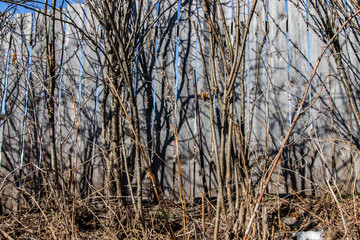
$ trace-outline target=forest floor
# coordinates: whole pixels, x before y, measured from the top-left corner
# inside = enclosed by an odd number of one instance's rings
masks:
[[[157,204],[144,204],[144,228],[136,218],[132,205],[120,207],[111,202],[97,201],[86,202],[82,201],[63,205],[59,208],[52,207],[50,203],[46,206],[41,207],[37,204],[30,208],[21,209],[20,213],[3,213],[0,217],[0,235],[2,239],[133,239],[171,239],[166,226],[164,215]],[[360,207],[360,196],[346,197],[337,196],[337,198],[328,195],[322,198],[316,197],[297,197],[280,198],[272,196],[265,196],[262,207],[252,226],[248,239],[295,239],[292,234],[301,231],[315,230],[320,228],[324,230],[323,239],[351,239],[360,239]],[[181,204],[166,199],[162,203],[165,209],[167,217],[177,239],[214,239],[215,210],[216,204],[213,202],[209,204],[187,204],[185,213]],[[239,219],[229,228],[227,224],[229,214],[221,214],[219,239],[242,239],[250,214],[245,214],[246,218],[245,223],[239,224]],[[209,206],[210,212],[206,211]]]

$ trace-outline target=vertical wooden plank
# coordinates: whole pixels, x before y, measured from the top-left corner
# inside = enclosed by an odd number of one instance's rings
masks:
[[[79,136],[83,145],[82,157],[86,163],[85,165],[84,174],[82,181],[86,180],[85,184],[89,184],[91,187],[100,188],[103,184],[102,180],[105,172],[103,159],[103,155],[101,146],[103,140],[101,136],[101,123],[102,119],[101,114],[101,110],[103,98],[103,93],[104,89],[100,71],[103,66],[104,58],[104,54],[99,51],[97,53],[93,42],[82,38],[83,50],[83,54],[82,97],[83,101],[81,114],[83,115],[82,122],[83,135]],[[101,28],[98,21],[88,8],[85,8],[85,14],[84,31],[88,33],[92,38],[91,40],[100,47],[101,45]]]
[[[267,72],[268,68],[267,63],[268,59],[268,43],[266,11],[266,1],[259,1],[255,9],[256,13],[250,26],[249,37],[249,62],[248,60],[249,68],[249,102],[252,109],[248,111],[249,119],[252,118],[251,139],[249,143],[252,149],[251,156],[250,169],[256,169],[256,171],[252,171],[252,179],[256,188],[260,187],[261,177],[266,170],[266,166],[270,162],[267,158],[266,142],[265,137],[267,134],[267,124],[266,119],[268,114],[267,107],[267,101],[268,77]],[[251,7],[254,1],[248,1],[249,8]]]
[[[287,131],[290,125],[289,121],[289,98],[288,63],[287,34],[287,17],[286,0],[280,1],[269,1],[269,7],[268,22],[269,26],[268,43],[269,58],[268,60],[269,90],[269,115],[268,113],[269,143],[269,156],[272,160],[276,155],[281,145]],[[284,174],[285,180],[289,174],[284,168],[288,168],[288,164],[290,160],[289,151],[285,150],[283,153],[280,166],[273,176],[273,180],[277,183],[270,187],[274,187],[270,192],[284,194],[288,192],[287,184],[280,180],[279,176]]]
[[[293,3],[289,2],[288,5],[289,20],[288,24],[289,44],[290,77],[291,95],[291,104],[292,118],[294,118],[297,111],[305,90],[305,87],[309,79],[308,57],[307,30],[305,19],[304,19],[301,11]],[[311,171],[314,167],[313,149],[308,139],[313,129],[313,120],[310,113],[312,110],[305,112],[298,121],[291,135],[289,141],[294,143],[289,152],[289,159],[284,174],[287,175],[286,180],[292,189],[289,189],[289,192],[307,189],[311,189],[308,183],[311,181]],[[312,98],[308,96],[305,107],[307,107]],[[309,96],[313,94],[310,88]]]
[[[11,25],[10,27],[11,19],[11,14],[9,13],[3,15],[3,21],[8,22],[8,24],[4,24],[0,30],[0,44],[1,42],[0,49],[0,54],[1,58],[0,59],[0,78],[1,76],[0,95],[1,99],[3,99],[3,97],[5,89],[5,78],[7,62],[8,51],[10,38]]]
[[[331,178],[333,174],[333,166],[334,155],[333,148],[334,138],[339,138],[335,135],[337,131],[333,121],[335,116],[339,114],[332,110],[336,98],[340,97],[337,92],[341,87],[336,79],[339,77],[333,59],[330,54],[330,48],[329,48],[322,60],[312,83],[312,87],[311,98],[314,99],[319,94],[319,99],[310,110],[311,118],[313,121],[314,132],[313,130],[311,137],[316,141],[312,144],[313,149],[313,153],[311,156],[311,164],[308,168],[311,173],[310,179],[313,181],[315,186],[318,185],[322,186],[324,182],[324,178]],[[309,71],[312,72],[318,58],[323,50],[324,42],[328,41],[324,32],[324,28],[319,29],[315,21],[314,17],[311,17],[310,13],[315,12],[314,6],[309,3],[308,10],[309,14],[308,15],[309,22],[308,37],[309,41],[308,45]],[[322,37],[315,33],[310,27],[312,26],[316,30],[322,34]],[[322,92],[320,92],[321,86],[325,82]],[[343,112],[344,116],[348,113]],[[316,16],[317,20],[320,16]],[[313,184],[311,187],[314,188]]]
[[[4,15],[4,19],[8,20],[9,24],[5,25],[1,30],[1,34],[0,55],[0,77],[1,81],[0,90],[1,107],[0,109],[2,115],[3,113],[3,118],[7,118],[6,117],[5,113],[5,109],[7,90],[8,80],[7,78],[8,60],[10,53],[9,51],[11,35],[11,15],[10,13],[6,15]],[[2,119],[0,122],[0,151],[2,152],[3,137],[4,125],[4,120],[6,119]],[[3,156],[1,152],[0,159],[0,171],[2,164],[2,160],[1,162]]]
[[[24,116],[25,104],[26,77],[28,62],[28,46],[30,37],[31,25],[31,15],[25,15],[15,14],[13,21],[14,27],[11,46],[8,73],[8,93],[5,106],[8,119],[4,125],[4,144],[3,153],[8,160],[10,165],[11,165],[15,168],[20,166],[20,156],[22,149],[22,136]]]
[[[215,194],[212,193],[217,183],[214,175],[215,171],[214,166],[213,145],[211,131],[209,114],[210,108],[210,102],[209,98],[211,97],[208,84],[207,83],[205,71],[207,71],[207,74],[210,78],[210,52],[209,37],[210,35],[206,18],[201,0],[199,0],[198,3],[196,21],[196,26],[199,37],[196,35],[197,45],[197,51],[195,48],[197,64],[195,70],[197,81],[196,85],[198,101],[199,112],[196,116],[200,121],[200,127],[202,132],[201,136],[201,140],[203,144],[203,154],[205,166],[207,184],[210,193],[210,197]],[[194,148],[196,159],[193,164],[193,176],[196,181],[202,183],[201,179],[200,152],[200,148],[198,136],[199,130],[197,126],[196,139],[196,144]],[[200,190],[197,186],[194,190],[194,196],[199,197]],[[205,63],[201,55],[200,48],[200,44],[204,55]],[[205,97],[201,97],[202,94]]]
[[[178,68],[179,72],[178,95],[177,110],[178,145],[181,168],[182,181],[186,194],[186,198],[189,198],[191,194],[191,188],[192,184],[198,184],[201,186],[200,182],[191,181],[191,171],[190,167],[194,157],[194,121],[195,117],[194,113],[195,109],[194,100],[194,86],[193,82],[194,78],[193,71],[196,71],[195,67],[196,61],[196,34],[191,21],[195,19],[193,17],[196,12],[196,1],[192,1],[181,5],[181,13],[179,25],[180,26],[179,33],[180,38],[179,47],[179,64]],[[176,165],[178,175],[178,162]]]
[[[0,61],[1,67],[1,113],[5,118],[0,121],[0,142],[1,151],[0,154],[1,159],[0,164],[0,178],[3,180],[8,173],[12,170],[9,166],[9,159],[3,154],[4,134],[4,125],[6,120],[6,100],[8,93],[7,94],[8,83],[8,79],[7,77],[10,53],[10,44],[12,37],[12,33],[10,25],[11,23],[11,16],[10,13],[8,19],[9,23],[7,27],[2,29],[1,36],[1,43],[0,47],[1,57]],[[10,181],[9,185],[8,183],[4,186],[3,191],[1,198],[1,202],[2,206],[6,209],[14,210],[16,205],[16,200],[13,192],[15,188]],[[8,180],[13,181],[13,176]]]
[[[149,66],[151,74],[151,85],[144,85],[144,89],[146,93],[145,97],[152,106],[151,111],[147,113],[152,120],[152,114],[154,114],[153,131],[151,135],[154,142],[154,149],[158,156],[153,155],[153,170],[158,179],[161,190],[168,194],[172,192],[175,183],[174,132],[174,128],[172,110],[171,104],[174,104],[175,65],[176,35],[177,31],[176,27],[177,15],[177,6],[176,4],[171,8],[159,19],[158,34],[158,44],[157,49],[158,53],[155,52],[155,45],[152,41],[151,51],[157,54],[157,62],[155,62],[155,57],[153,56]],[[168,8],[170,3],[162,2],[160,6],[160,13]],[[146,59],[142,59],[143,63],[147,62]],[[154,90],[154,82],[155,84],[155,93]],[[148,124],[153,121],[151,120]]]
[[[159,49],[163,41],[165,41],[165,36],[163,39],[161,28],[161,18],[156,21],[158,14],[165,8],[162,2],[157,5],[152,1],[146,0],[143,4],[143,10],[145,14],[150,14],[150,22],[155,21],[154,25],[145,24],[144,29],[140,32],[139,41],[139,53],[134,72],[134,80],[136,71],[136,87],[134,90],[138,109],[140,125],[141,136],[141,141],[147,154],[150,165],[151,164],[153,175],[159,179],[161,174],[158,171],[158,167],[162,165],[165,157],[159,152],[163,149],[157,144],[163,139],[159,136],[159,123],[162,117],[159,113],[159,109],[162,104],[162,96],[159,90],[163,87],[162,78],[160,67],[162,67],[159,53],[162,53]],[[143,180],[144,198],[151,197],[152,193],[152,186],[149,174],[145,174]],[[133,156],[129,158],[129,165],[135,172],[135,162]],[[127,150],[133,148],[133,141],[131,141],[131,137],[127,137],[126,141],[128,141]],[[145,161],[142,161],[143,170],[147,169]],[[143,36],[150,27],[148,36]],[[160,183],[158,187],[160,191],[162,186]],[[136,186],[134,178],[133,186]],[[131,132],[130,127],[128,132]],[[127,126],[127,119],[125,121]],[[165,18],[168,16],[165,14]]]
[[[39,167],[45,166],[47,158],[46,154],[45,145],[48,141],[48,122],[46,106],[46,90],[47,77],[45,43],[46,33],[45,35],[44,15],[41,13],[34,13],[34,28],[32,40],[32,54],[31,56],[32,60],[30,84],[32,91],[32,98],[29,103],[28,115],[32,120],[33,124],[31,133],[33,154],[36,160],[35,164]]]
[[[82,108],[82,97],[80,94],[80,80],[81,82],[80,74],[82,50],[82,40],[80,32],[77,28],[82,29],[83,23],[83,6],[80,4],[67,4],[66,17],[73,24],[67,24],[65,28],[64,60],[63,65],[63,73],[61,91],[61,98],[59,102],[59,130],[59,140],[61,144],[63,160],[65,165],[68,169],[70,174],[76,174],[75,177],[80,172],[79,165],[85,160],[81,158],[82,138],[80,141],[80,136],[82,135],[80,123],[82,121],[80,112]]]
[[[100,60],[101,53],[96,51],[96,47],[92,41],[95,41],[100,47],[100,33],[101,29],[99,23],[91,13],[88,8],[82,9],[86,6],[81,5],[81,10],[79,9],[78,23],[80,24],[80,19],[82,18],[85,26],[77,25],[93,39],[87,39],[83,37],[79,39],[80,49],[79,48],[80,59],[79,80],[78,85],[81,81],[81,92],[79,91],[79,97],[81,93],[81,98],[79,98],[79,105],[78,140],[78,156],[80,160],[84,165],[80,173],[80,184],[82,190],[87,191],[93,187],[100,188],[102,183],[104,170],[102,166],[101,139],[101,107],[99,99],[103,90],[102,83],[100,79],[101,58]]]
[[[5,119],[0,120],[0,178],[2,182],[11,169],[8,169],[3,167],[5,160],[5,164],[8,165],[8,159],[4,158],[2,147],[3,149],[4,137],[4,124],[6,120],[6,115],[5,108],[7,92],[8,81],[7,76],[8,58],[10,54],[9,47],[10,49],[11,30],[10,26],[11,22],[10,18],[12,17],[9,13],[7,19],[9,24],[5,25],[1,30],[0,60],[0,69],[1,87],[0,85],[1,113]],[[14,190],[14,186],[10,184],[3,186],[3,192],[1,198],[1,203],[4,208],[13,210],[15,205],[14,197],[11,192]]]
[[[196,119],[194,116],[194,121],[200,121],[202,147],[205,173],[205,177],[210,195],[211,196],[216,184],[216,179],[214,176],[213,147],[209,116],[210,106],[210,99],[209,88],[207,83],[205,71],[207,71],[208,76],[210,76],[210,57],[209,34],[208,24],[205,19],[206,19],[203,9],[202,2],[199,0],[197,4],[196,14],[194,11],[194,18],[193,20],[196,26],[196,30],[192,28],[194,32],[195,49],[192,50],[195,52],[195,65],[193,65],[195,68],[196,86],[198,102],[199,114],[196,114]],[[201,175],[200,144],[199,138],[200,130],[196,123],[196,128],[193,153],[194,151],[194,159],[191,170],[194,181],[193,194],[194,197],[200,197],[201,193],[203,190],[203,184]],[[204,62],[201,55],[200,46],[201,46],[206,62]],[[194,85],[193,80],[188,83]],[[195,34],[197,30],[199,37]],[[193,90],[193,94],[195,94],[195,90]]]
[[[29,52],[29,46],[31,31],[31,24],[32,18],[31,14],[15,14],[13,20],[13,29],[11,41],[9,62],[7,76],[7,94],[5,104],[6,119],[3,123],[4,127],[2,146],[2,172],[9,173],[14,170],[16,170],[10,177],[10,181],[13,181],[13,186],[9,188],[9,202],[7,203],[7,207],[13,207],[17,206],[16,197],[17,190],[13,187],[21,187],[22,182],[21,179],[26,173],[27,168],[25,164],[30,162],[28,156],[24,157],[27,146],[25,145],[26,124],[27,120],[25,115],[27,92],[26,94],[27,89]]]
[[[355,148],[359,149],[359,145],[357,140],[360,130],[357,125],[354,117],[351,112],[350,108],[347,108],[348,114],[347,112],[348,117],[344,119],[349,132],[343,139],[349,142],[344,142],[338,146],[336,153],[336,157],[342,157],[346,161],[343,165],[347,166],[342,169],[340,164],[337,166],[338,170],[344,169],[343,174],[337,173],[341,182],[345,187],[344,191],[350,194],[354,191],[358,192],[360,189],[359,183],[360,179],[359,173],[360,169],[360,157]],[[350,81],[353,95],[357,104],[355,105],[359,106],[360,90],[359,92],[360,72],[359,68],[360,62],[360,57],[358,53],[359,39],[358,34],[359,32],[351,24],[345,27],[341,35],[341,46],[344,66],[347,77]],[[344,10],[348,16],[342,15],[339,24],[341,24],[348,18],[346,17],[354,14],[357,8],[352,1],[344,0],[343,5]],[[355,21],[359,21],[359,17],[355,17]]]
[[[33,23],[33,31],[31,41],[31,73],[29,81],[30,95],[28,103],[28,111],[27,116],[29,120],[29,139],[30,151],[29,155],[32,159],[33,164],[40,169],[44,168],[46,169],[48,165],[48,158],[46,146],[49,141],[48,132],[49,127],[47,114],[46,99],[47,74],[46,61],[47,61],[45,49],[46,29],[43,12],[37,12],[33,14],[34,18]],[[43,174],[39,171],[35,171],[33,176],[34,190],[37,194],[41,191],[43,182],[42,179]]]

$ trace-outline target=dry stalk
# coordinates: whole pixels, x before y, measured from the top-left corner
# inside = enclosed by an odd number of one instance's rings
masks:
[[[325,179],[325,180],[328,187],[332,196],[334,199],[336,203],[340,213],[343,225],[345,234],[347,240],[349,239],[348,234],[348,230],[346,225],[347,225],[345,220],[342,208],[341,209],[340,204],[330,184],[328,178]]]
[[[205,234],[205,202],[204,193],[202,193],[202,230]]]
[[[11,237],[9,237],[11,236],[4,231],[0,229],[0,235],[6,240],[15,240]]]
[[[45,220],[49,226],[50,230],[52,234],[53,239],[57,239],[53,229],[47,217],[42,209],[39,205],[35,198],[30,194],[25,191],[22,191],[27,195],[28,195],[35,204],[41,213]]]
[[[6,240],[15,240],[13,238],[4,231],[1,229],[0,230],[0,235]]]
[[[179,184],[180,195],[182,204],[182,210],[183,208],[182,214],[183,212],[183,217],[184,231],[187,232],[187,220],[186,201],[185,194],[182,181],[181,164],[179,151],[178,144],[178,131],[176,125],[176,120],[174,108],[172,110],[174,118],[174,132],[176,148],[176,154],[178,166]],[[185,235],[185,239],[187,239],[187,235]],[[174,105],[172,104],[171,104],[172,106]]]

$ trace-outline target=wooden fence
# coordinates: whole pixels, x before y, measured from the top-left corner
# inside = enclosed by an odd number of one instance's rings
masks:
[[[196,118],[200,118],[205,156],[206,177],[214,196],[217,183],[212,152],[220,143],[212,144],[209,122],[209,92],[204,76],[204,63],[200,57],[199,44],[203,46],[206,59],[210,57],[206,23],[202,9],[197,6],[197,1],[181,1],[160,17],[143,46],[144,50],[138,57],[132,74],[136,83],[135,91],[141,118],[141,142],[145,146],[152,161],[152,169],[163,191],[171,194],[179,180],[177,176],[178,167],[174,157],[174,120],[178,129],[181,166],[186,195],[190,198],[200,196],[202,191],[197,134]],[[259,2],[250,28],[245,54],[246,110],[245,129],[249,128],[253,116],[249,147],[251,154],[251,172],[256,188],[260,185],[261,179],[278,150],[294,116],[314,66],[327,40],[324,31],[319,25],[315,11],[307,5],[307,1],[268,0]],[[43,15],[38,13],[8,15],[8,25],[2,24],[0,49],[1,111],[0,147],[1,151],[1,189],[3,196],[8,196],[15,186],[6,183],[27,184],[18,180],[32,173],[34,180],[39,178],[49,159],[48,134],[49,129],[46,102],[48,77],[45,54],[45,32]],[[86,185],[90,180],[93,187],[99,189],[104,185],[104,152],[101,133],[103,116],[102,107],[110,103],[104,92],[103,80],[104,58],[81,33],[81,29],[92,33],[97,27],[96,21],[86,15],[90,12],[81,4],[72,4],[63,9],[63,14],[58,13],[56,55],[60,74],[57,89],[56,125],[59,167],[64,177],[69,177],[70,170],[77,166],[79,185]],[[325,178],[332,176],[345,192],[359,191],[359,131],[350,113],[348,101],[342,85],[338,78],[338,72],[332,53],[328,49],[313,80],[306,107],[317,98],[315,104],[303,114],[291,135],[289,143],[282,155],[281,163],[273,176],[268,192],[277,194],[297,192],[314,193],[323,183]],[[343,61],[357,101],[360,94],[359,38],[356,34],[356,28],[346,27],[340,36]],[[239,10],[245,24],[252,1],[243,1],[240,6],[229,0],[222,1],[228,28],[232,34],[234,12]],[[234,85],[237,114],[241,112],[240,83]],[[349,1],[341,2],[349,15],[359,7]],[[197,115],[194,94],[194,80],[196,82],[200,114]],[[218,102],[215,98],[215,119],[220,131]],[[170,2],[161,0],[160,11],[168,7]],[[199,26],[200,40],[196,35],[192,22]],[[127,149],[131,147],[132,139],[126,138]],[[353,23],[359,25],[359,17],[355,17]],[[144,184],[148,178],[144,169]],[[65,42],[61,41],[63,33],[66,37]],[[130,165],[134,168],[134,162],[130,159]],[[339,16],[340,24],[345,17]],[[172,116],[172,110],[176,115],[176,120]]]

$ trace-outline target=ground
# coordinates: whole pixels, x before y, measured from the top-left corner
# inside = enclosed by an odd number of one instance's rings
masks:
[[[35,205],[20,209],[20,213],[2,213],[0,220],[0,234],[3,239],[171,239],[165,223],[165,217],[157,203],[144,203],[144,228],[134,212],[132,205],[120,206],[113,200],[103,201],[90,199],[76,202],[67,202],[67,204],[61,204],[62,208],[54,208],[54,203],[48,202],[48,206]],[[295,239],[292,234],[301,231],[314,230],[320,228],[324,230],[324,239],[345,239],[345,232],[349,239],[360,239],[359,210],[360,200],[359,196],[335,197],[328,195],[316,197],[292,196],[281,198],[269,195],[264,197],[262,207],[252,226],[249,239]],[[167,217],[177,239],[213,239],[215,218],[215,202],[210,203],[210,213],[205,212],[207,208],[200,203],[187,203],[185,213],[181,204],[165,199],[163,203]],[[238,221],[229,228],[226,224],[228,214],[221,214],[219,239],[241,239],[250,214],[246,214],[245,224],[241,227]]]

